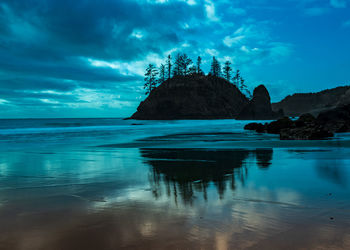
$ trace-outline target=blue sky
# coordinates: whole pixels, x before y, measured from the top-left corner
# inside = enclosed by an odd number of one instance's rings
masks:
[[[278,101],[287,95],[297,92],[311,92],[333,87],[350,84],[350,0],[232,0],[74,0],[1,0],[0,5],[0,118],[43,117],[125,117],[132,114],[141,100],[145,98],[143,87],[143,75],[145,67],[148,63],[161,64],[169,53],[185,52],[195,59],[199,54],[203,59],[203,68],[207,73],[212,55],[216,56],[222,63],[226,60],[232,61],[234,68],[239,68],[251,89],[260,84],[265,84],[269,90],[273,101]]]

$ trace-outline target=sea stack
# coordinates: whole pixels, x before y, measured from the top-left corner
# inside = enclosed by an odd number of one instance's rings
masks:
[[[253,93],[253,97],[246,106],[243,107],[243,108],[237,117],[238,120],[264,120],[275,119],[283,116],[283,111],[275,112],[272,109],[270,96],[268,91],[264,85],[259,85],[259,86],[255,88]]]
[[[249,103],[248,98],[243,94],[239,90],[236,86],[222,78],[211,76],[206,76],[198,74],[183,76],[176,76],[163,82],[160,86],[152,90],[148,97],[139,105],[136,112],[132,115],[131,119],[144,120],[163,120],[186,119],[232,119],[236,118],[242,108]]]

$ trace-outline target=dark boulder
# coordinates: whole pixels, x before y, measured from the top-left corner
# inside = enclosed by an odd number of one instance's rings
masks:
[[[279,119],[276,121],[270,122],[272,123],[267,124],[266,129],[267,133],[274,134],[279,134],[282,129],[291,128],[294,126],[294,122],[289,118],[288,117],[284,117],[284,118]]]
[[[299,119],[295,121],[296,128],[297,127],[301,127],[305,126],[309,124],[315,123],[316,119],[312,114],[308,113],[304,114],[302,114],[299,118]]]
[[[266,133],[275,134],[279,134],[281,131],[283,129],[295,127],[295,125],[293,121],[289,118],[288,117],[284,117],[282,118],[272,122],[263,124],[261,123],[257,123],[253,122],[246,125],[244,127],[245,130],[253,130],[260,133],[264,132]]]
[[[345,125],[338,130],[338,131],[330,129],[330,127],[334,129],[335,127],[330,126],[326,126],[330,120],[324,117],[322,122],[309,114],[303,114],[298,120],[294,121],[287,117],[282,118],[278,120],[264,125],[257,123],[253,123],[245,125],[245,129],[250,130],[254,130],[257,132],[263,132],[273,134],[279,134],[281,140],[317,140],[326,139],[334,136],[334,132],[345,131],[349,131]],[[332,120],[333,123],[337,122]]]
[[[282,111],[276,112],[272,111],[271,102],[270,96],[265,86],[263,85],[259,85],[258,87],[254,89],[253,96],[253,97],[249,102],[241,111],[237,117],[237,119],[242,120],[271,120],[283,116],[283,112]]]
[[[350,104],[348,105],[340,106],[331,110],[325,111],[320,113],[317,118],[316,118],[310,114],[304,114],[300,116],[298,120],[293,121],[286,117],[270,123],[264,125],[264,129],[263,132],[277,134],[279,134],[281,140],[317,140],[326,139],[334,136],[334,133],[346,132],[350,132]],[[247,124],[244,129],[251,129],[257,131],[257,129],[261,130],[258,125],[254,124]]]
[[[253,130],[259,133],[261,133],[265,131],[265,128],[264,124],[260,123],[250,123],[246,125],[245,125],[244,129],[247,130]]]

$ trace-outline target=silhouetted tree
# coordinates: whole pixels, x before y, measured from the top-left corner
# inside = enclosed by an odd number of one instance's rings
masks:
[[[163,83],[165,81],[166,69],[165,65],[163,64],[162,63],[159,69],[159,77],[158,81],[159,79],[159,84]]]
[[[216,76],[217,77],[221,76],[221,67],[219,62],[215,57],[214,55],[213,60],[211,66],[211,70],[210,72],[212,76]]]
[[[145,84],[146,94],[149,94],[157,85],[157,83],[161,84],[167,79],[171,79],[172,73],[174,76],[178,75],[199,74],[203,74],[201,67],[202,58],[199,55],[197,58],[196,64],[192,64],[192,61],[185,52],[184,54],[178,53],[175,58],[174,64],[173,65],[171,55],[168,55],[167,59],[165,64],[161,64],[158,71],[154,64],[149,64],[146,70],[145,77]],[[235,71],[233,78],[232,76],[233,70],[231,66],[231,62],[226,61],[223,67],[221,68],[219,61],[213,56],[210,73],[209,71],[208,76],[224,77],[228,82],[232,77],[232,81],[235,86],[251,98],[251,94],[247,87],[244,80],[241,75],[240,70]]]
[[[239,88],[241,79],[240,70],[237,70],[235,76],[233,78],[233,84],[238,88]]]
[[[239,88],[242,93],[244,93],[250,100],[252,97],[252,95],[247,86],[245,83],[245,81],[241,76],[240,78],[240,84]]]
[[[232,80],[231,79],[231,76],[232,72],[231,63],[228,61],[226,61],[224,66],[223,68],[223,72],[224,78],[228,81]]]
[[[197,66],[196,71],[197,69],[197,74],[203,74],[203,71],[201,69],[201,62],[202,60],[200,56],[198,56],[197,59]]]
[[[240,70],[237,70],[234,77],[233,78],[233,84],[244,94],[249,98],[253,97],[252,96],[251,93],[248,88],[243,77],[241,75]]]
[[[179,52],[176,56],[176,58],[174,64],[174,70],[173,74],[176,75],[187,75],[188,73],[188,69],[191,64],[192,64],[192,60],[185,54],[181,54]]]
[[[166,66],[167,66],[168,78],[169,79],[171,78],[172,66],[171,59],[171,55],[169,54],[167,59]]]
[[[175,60],[174,65],[173,75],[175,76],[179,75],[183,75],[182,66],[183,68],[183,58],[181,54],[179,52],[176,56]]]
[[[192,60],[185,54],[184,54],[180,57],[182,57],[182,70],[184,75],[187,75],[188,67],[192,64]]]
[[[240,84],[239,89],[242,91],[246,89],[248,87],[245,85],[245,81],[241,76],[240,80]]]
[[[153,64],[149,64],[147,68],[146,67],[145,79],[144,77],[145,82],[144,89],[146,89],[146,95],[148,94],[156,87],[157,81],[156,76],[157,78],[158,72],[156,68]]]

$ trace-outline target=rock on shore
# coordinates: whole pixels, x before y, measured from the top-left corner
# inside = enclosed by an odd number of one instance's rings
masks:
[[[314,140],[330,138],[334,136],[334,133],[345,132],[350,132],[350,105],[347,105],[339,107],[320,113],[316,118],[310,114],[301,115],[298,120],[294,121],[287,117],[266,124],[256,123],[250,123],[245,126],[245,130],[255,130],[256,132],[263,133],[279,134],[281,140]]]

